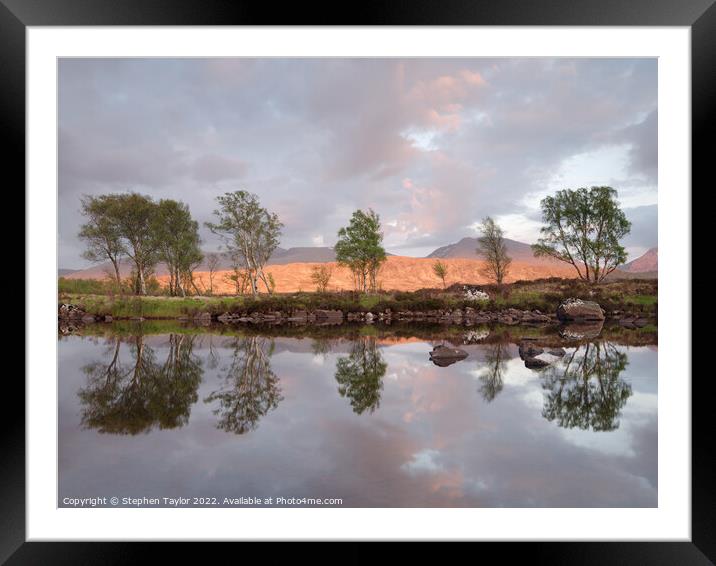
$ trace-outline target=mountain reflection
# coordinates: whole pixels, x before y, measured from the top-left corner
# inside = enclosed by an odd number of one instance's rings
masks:
[[[81,369],[87,377],[87,386],[79,390],[78,395],[81,406],[81,423],[84,428],[96,429],[102,433],[125,434],[133,435],[156,428],[169,429],[182,426],[188,422],[191,405],[197,401],[197,391],[202,375],[201,360],[192,353],[194,337],[181,334],[170,334],[169,339],[169,352],[163,364],[157,361],[154,349],[145,344],[143,335],[134,336],[129,340],[132,363],[126,364],[120,360],[121,337],[111,339],[108,351],[109,361],[97,361],[86,365]]]
[[[628,364],[627,354],[609,342],[597,341],[578,347],[544,372],[542,379],[546,394],[542,414],[548,421],[556,421],[560,427],[599,431],[609,431],[619,428],[619,413],[632,393],[631,385],[623,380],[620,376]]]
[[[272,370],[270,364],[270,358],[273,353],[274,343],[272,339],[264,337],[236,337],[233,342],[233,354],[229,366],[223,370],[224,387],[211,393],[204,401],[209,404],[218,401],[218,406],[213,413],[219,417],[217,427],[223,430],[241,434],[256,429],[261,418],[277,407],[282,398],[278,378]]]
[[[338,390],[341,396],[349,398],[351,406],[356,414],[363,414],[366,410],[371,413],[379,407],[383,385],[383,378],[387,369],[387,364],[378,348],[375,337],[363,337],[358,339],[353,343],[349,356],[338,359],[336,366],[335,378],[338,383]]]

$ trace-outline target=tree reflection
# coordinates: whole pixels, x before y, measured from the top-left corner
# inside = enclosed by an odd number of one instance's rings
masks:
[[[276,408],[282,399],[278,378],[271,369],[270,360],[274,346],[273,340],[262,337],[235,338],[233,345],[234,350],[231,362],[225,371],[223,388],[212,393],[205,399],[206,403],[219,402],[219,406],[214,410],[214,414],[219,416],[218,428],[238,434],[242,434],[256,428],[260,419],[270,411]]]
[[[486,401],[490,402],[502,391],[504,383],[504,376],[507,368],[506,363],[510,358],[508,351],[508,345],[503,343],[497,343],[486,346],[485,365],[486,371],[479,377],[481,384],[479,388],[479,392]]]
[[[169,429],[182,426],[188,422],[191,406],[198,398],[197,390],[202,376],[201,360],[193,354],[194,337],[181,334],[170,334],[169,339],[169,351],[165,363],[158,363],[154,349],[144,343],[144,337],[140,335],[130,338],[131,364],[122,363],[120,356],[121,338],[116,336],[109,348],[109,362],[99,361],[88,364],[82,368],[87,377],[87,386],[77,393],[82,407],[81,422],[83,427],[97,430],[102,433],[125,434],[134,435],[154,428]]]
[[[543,388],[548,391],[542,413],[547,420],[556,421],[559,426],[569,428],[591,429],[595,431],[610,431],[618,428],[620,411],[632,393],[631,385],[621,379],[620,375],[628,364],[627,354],[619,350],[611,343],[599,341],[577,347],[574,352],[565,356],[561,363],[548,368],[543,375]]]
[[[335,378],[339,385],[338,390],[341,396],[349,398],[353,411],[357,414],[361,414],[367,410],[371,413],[379,406],[383,384],[382,379],[386,372],[387,367],[377,346],[375,337],[363,337],[354,342],[349,356],[340,358],[336,364]]]

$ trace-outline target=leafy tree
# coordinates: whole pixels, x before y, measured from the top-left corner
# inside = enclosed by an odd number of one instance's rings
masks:
[[[282,399],[278,378],[272,370],[270,364],[270,358],[273,352],[273,341],[263,337],[253,336],[235,339],[233,356],[230,365],[225,370],[225,387],[212,393],[205,399],[205,403],[212,403],[218,400],[219,406],[214,410],[214,414],[219,416],[218,428],[237,434],[243,434],[256,428],[260,419],[270,411],[276,408]]]
[[[436,260],[432,266],[433,273],[440,279],[442,280],[443,287],[444,289],[446,285],[445,281],[447,276],[448,270],[448,265],[440,260]]]
[[[340,264],[350,268],[354,277],[354,284],[357,291],[377,290],[377,275],[381,265],[386,259],[386,253],[381,244],[383,238],[379,216],[370,208],[367,213],[360,210],[354,212],[347,227],[341,228],[338,233],[338,241],[335,246],[336,259]]]
[[[543,387],[547,392],[542,414],[548,421],[556,421],[560,427],[599,431],[610,431],[618,428],[620,411],[632,393],[631,385],[620,377],[628,363],[627,354],[608,342],[596,341],[579,347],[573,352],[565,357],[560,365],[551,366],[543,375]]]
[[[114,277],[119,289],[122,284],[120,270],[121,259],[125,252],[120,229],[116,219],[117,205],[117,195],[104,195],[96,197],[88,196],[83,197],[81,201],[81,213],[88,221],[80,227],[79,238],[85,242],[86,249],[82,256],[89,261],[94,262],[110,261],[114,269]]]
[[[189,285],[193,286],[192,272],[203,258],[200,248],[200,238],[198,232],[198,223],[192,219],[191,214],[187,205],[170,199],[163,199],[158,203],[154,219],[154,235],[158,244],[159,259],[165,263],[170,274],[169,285],[170,295],[180,295],[185,296]]]
[[[332,266],[323,264],[314,266],[313,265],[311,272],[311,280],[316,286],[317,293],[325,293],[328,287],[332,274]]]
[[[485,259],[485,266],[481,269],[481,273],[490,280],[501,286],[508,273],[512,261],[508,254],[501,227],[490,217],[486,217],[482,222],[480,229],[482,234],[478,239],[478,244],[477,253]]]
[[[203,372],[200,359],[193,354],[193,342],[195,337],[183,334],[170,334],[169,339],[169,352],[163,364],[157,361],[155,351],[144,343],[143,335],[132,336],[131,364],[122,364],[120,357],[121,338],[117,337],[110,351],[109,361],[95,361],[82,368],[88,379],[87,387],[81,389],[78,394],[82,408],[81,421],[83,427],[97,430],[102,433],[135,435],[155,428],[170,429],[185,425],[188,421],[191,407],[198,399],[197,391]]]
[[[223,239],[231,256],[241,262],[241,267],[247,270],[253,296],[258,294],[258,280],[263,281],[268,292],[272,292],[270,281],[264,272],[264,266],[280,242],[282,224],[275,213],[271,213],[261,206],[257,195],[240,190],[217,197],[219,208],[213,212],[219,221],[205,223],[208,228]]]
[[[541,201],[542,217],[546,225],[541,229],[542,237],[533,248],[535,256],[547,256],[572,265],[577,272],[580,279],[592,283],[598,283],[627,260],[627,254],[620,241],[631,230],[631,225],[616,200],[618,194],[613,188],[606,186],[594,186],[590,188],[569,189],[558,191],[555,196],[547,197]]]
[[[137,294],[146,295],[146,282],[159,259],[160,242],[156,235],[156,223],[157,205],[150,197],[134,193],[114,195],[117,205],[113,208],[118,229],[124,243],[125,252],[133,262]]]
[[[349,398],[353,411],[357,414],[361,414],[367,410],[371,413],[379,407],[383,383],[382,379],[386,372],[387,366],[377,346],[375,337],[364,337],[354,342],[349,356],[340,358],[336,364],[335,378],[339,385],[338,389],[341,396]]]

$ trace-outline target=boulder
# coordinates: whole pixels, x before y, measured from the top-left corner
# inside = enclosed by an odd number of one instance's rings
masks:
[[[58,308],[58,317],[62,319],[81,319],[88,314],[78,306],[73,304],[60,304]]]
[[[430,358],[436,366],[444,367],[453,364],[468,357],[468,353],[463,350],[456,348],[452,348],[442,345],[437,345],[430,353]]]
[[[557,310],[557,318],[561,321],[576,321],[580,322],[587,321],[603,321],[605,318],[604,311],[599,304],[593,301],[585,301],[580,299],[570,298],[560,304]]]
[[[539,358],[531,357],[524,360],[525,367],[531,369],[541,369],[546,367],[550,365],[550,362]]]
[[[594,322],[582,323],[568,323],[564,325],[558,330],[561,337],[567,340],[580,340],[596,338],[601,334],[604,322],[602,321],[592,321]]]
[[[519,345],[518,350],[521,359],[526,361],[527,359],[536,357],[544,352],[544,348],[540,347],[528,340],[522,340]]]

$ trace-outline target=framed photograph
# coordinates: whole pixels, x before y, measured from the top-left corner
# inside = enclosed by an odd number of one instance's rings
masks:
[[[15,386],[26,407],[7,427],[2,556],[9,563],[134,561],[137,541],[537,541],[550,544],[518,546],[538,562],[711,563],[715,560],[713,450],[705,438],[708,391],[691,376],[691,181],[706,172],[708,127],[713,121],[716,9],[709,0],[680,4],[637,2],[626,7],[593,2],[507,3],[380,5],[351,22],[308,10],[280,15],[212,2],[159,5],[0,0],[3,135],[8,139],[7,167],[26,190],[26,381]]]

